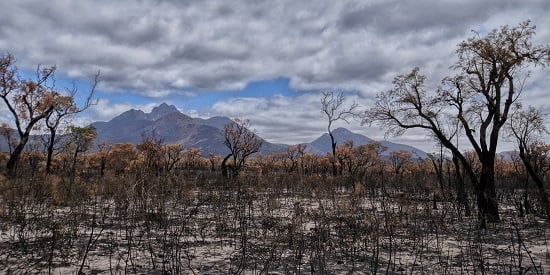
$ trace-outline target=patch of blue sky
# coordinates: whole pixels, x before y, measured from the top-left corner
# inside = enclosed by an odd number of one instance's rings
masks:
[[[90,76],[90,80],[82,80],[68,77],[63,75],[58,72],[54,73],[53,81],[49,81],[46,85],[54,85],[54,89],[64,94],[76,91],[75,98],[76,102],[80,107],[84,104],[93,86],[94,76]],[[35,81],[37,80],[36,70],[27,70],[19,69],[19,75],[24,79]],[[93,98],[98,98],[98,93],[97,88]]]
[[[196,110],[207,109],[218,101],[227,100],[233,98],[252,98],[270,97],[278,95],[288,97],[297,96],[306,91],[298,91],[290,86],[290,79],[286,77],[278,77],[273,79],[253,81],[249,82],[243,89],[237,90],[209,91],[201,90],[192,87],[185,88],[185,92],[174,91],[164,98],[154,98],[138,93],[134,92],[131,88],[127,88],[126,92],[113,92],[106,90],[96,89],[93,99],[107,99],[112,103],[117,103],[122,102],[135,105],[142,105],[156,101],[160,104],[165,101],[174,104],[179,108],[184,109],[192,109]],[[77,104],[82,105],[86,99],[93,84],[93,76],[88,80],[84,80],[68,77],[57,73],[55,76],[55,88],[61,91],[75,88],[77,91],[76,98]],[[21,76],[27,79],[36,79],[35,72],[26,70],[20,70]],[[99,80],[101,83],[101,74]]]
[[[285,77],[280,77],[270,80],[256,81],[250,82],[243,90],[239,92],[239,97],[256,97],[260,96],[263,97],[267,97],[276,95],[289,96],[293,96],[297,95],[297,90],[292,89],[290,86],[290,79]]]

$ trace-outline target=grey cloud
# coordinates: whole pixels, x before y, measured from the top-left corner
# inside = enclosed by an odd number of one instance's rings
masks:
[[[359,58],[347,57],[343,59],[338,60],[334,68],[334,73],[342,79],[343,78],[360,79],[358,80],[367,79],[374,81],[379,80],[386,72],[391,66],[391,61],[384,57],[380,56],[373,55],[366,58]]]
[[[377,3],[356,7],[351,7],[343,13],[338,26],[343,30],[353,30],[365,28],[376,30],[377,32],[390,34],[414,31],[421,31],[428,29],[441,27],[450,28],[462,33],[463,29],[473,22],[477,22],[484,20],[492,14],[498,6],[503,6],[502,1],[430,1],[423,0],[419,1],[382,1]]]
[[[183,59],[191,61],[198,61],[203,62],[221,60],[241,60],[245,59],[249,57],[249,52],[243,47],[232,47],[228,45],[221,45],[217,47],[207,44],[202,44],[190,43],[184,46],[175,48],[171,53],[171,57],[177,59]]]
[[[216,10],[218,16],[223,17],[227,17],[233,15],[235,11],[234,10],[234,9],[230,7],[225,5],[220,5]]]
[[[157,43],[162,40],[164,33],[163,27],[160,22],[146,18],[133,17],[123,21],[118,19],[111,22],[94,22],[89,26],[90,32],[100,36],[105,36],[110,43],[139,46],[151,43]],[[117,26],[116,28],[112,26]]]
[[[212,90],[218,88],[220,88],[224,90],[228,90],[242,88],[244,87],[247,81],[247,74],[238,67],[230,65],[220,65],[222,66],[213,69],[209,71],[206,71],[202,74],[198,74],[189,79],[197,89]]]

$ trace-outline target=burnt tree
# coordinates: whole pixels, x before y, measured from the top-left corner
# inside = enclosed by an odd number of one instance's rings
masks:
[[[375,122],[387,128],[389,133],[402,134],[405,130],[416,128],[427,130],[457,157],[474,186],[478,208],[483,225],[487,217],[491,222],[500,220],[495,183],[495,157],[501,131],[508,119],[512,104],[519,99],[524,83],[525,70],[531,65],[547,65],[550,60],[550,48],[546,46],[536,46],[531,43],[536,28],[527,21],[512,28],[505,26],[490,32],[484,37],[477,35],[459,44],[457,52],[458,60],[452,67],[457,73],[455,76],[444,78],[442,88],[427,90],[424,84],[425,78],[416,67],[411,73],[395,77],[394,88],[387,92],[379,94],[375,106],[366,112],[364,122],[369,123]],[[449,119],[459,124],[481,164],[480,174],[475,173],[465,157],[451,140],[451,134],[445,126]]]

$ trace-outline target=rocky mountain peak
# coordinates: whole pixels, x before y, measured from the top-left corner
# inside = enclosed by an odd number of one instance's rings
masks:
[[[161,105],[154,107],[150,113],[147,116],[149,120],[156,120],[168,114],[175,112],[179,112],[177,108],[173,105],[169,105],[165,103],[162,103]]]

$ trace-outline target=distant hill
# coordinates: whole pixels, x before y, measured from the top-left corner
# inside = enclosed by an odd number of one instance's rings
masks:
[[[226,155],[229,151],[223,143],[223,129],[226,124],[232,122],[229,118],[217,116],[208,119],[192,118],[178,111],[175,106],[164,103],[159,106],[154,108],[150,113],[144,113],[143,111],[134,109],[127,111],[107,122],[97,122],[90,124],[96,128],[98,135],[97,141],[100,142],[104,141],[108,143],[128,143],[137,144],[143,141],[144,137],[153,137],[161,139],[166,143],[177,144],[182,144],[187,148],[199,148],[205,156],[211,153],[222,155]],[[285,151],[287,147],[286,145],[273,144],[265,141],[261,149],[261,153],[266,154],[276,152]]]
[[[365,136],[360,134],[354,133],[344,128],[338,128],[332,131],[338,146],[341,145],[346,141],[353,141],[354,146],[364,145],[375,141]],[[310,153],[319,154],[325,154],[332,151],[330,136],[326,133],[325,133],[307,145],[306,151]],[[385,141],[379,142],[388,149],[381,154],[387,157],[392,151],[404,150],[412,152],[414,158],[421,158],[423,159],[427,157],[427,154],[423,151],[414,147],[407,145]]]

